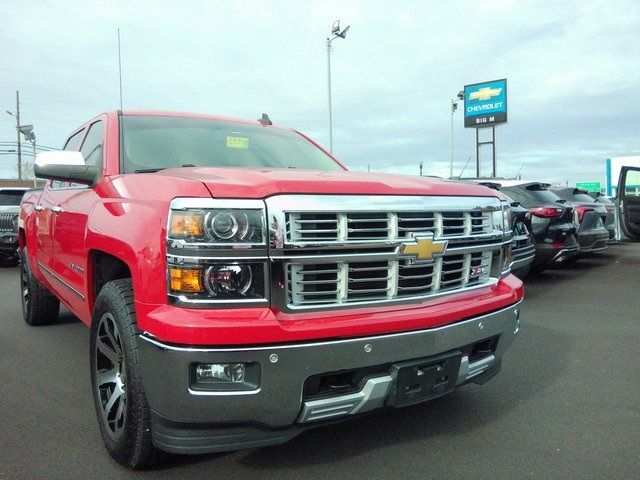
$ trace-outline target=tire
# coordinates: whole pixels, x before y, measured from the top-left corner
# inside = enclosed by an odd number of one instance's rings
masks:
[[[151,466],[159,460],[161,452],[152,445],[150,411],[142,385],[141,370],[137,347],[137,332],[133,293],[130,279],[120,279],[106,283],[97,297],[93,317],[90,338],[90,361],[92,389],[99,426],[106,449],[112,458],[120,464],[131,469],[139,469]]]
[[[39,283],[33,274],[28,259],[26,247],[21,253],[20,284],[21,301],[24,321],[29,325],[34,326],[38,326],[53,323],[58,319],[60,304],[59,300],[46,288]]]

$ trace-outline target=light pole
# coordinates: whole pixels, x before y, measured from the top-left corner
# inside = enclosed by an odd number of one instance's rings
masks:
[[[333,148],[332,129],[332,113],[331,78],[331,42],[337,38],[345,39],[347,30],[349,30],[350,26],[345,27],[341,32],[340,27],[340,21],[336,20],[333,24],[331,33],[334,37],[327,37],[326,41],[327,49],[327,78],[328,106],[329,128],[329,152],[333,153],[332,146]]]
[[[450,157],[450,178],[454,177],[453,176],[453,165],[454,135],[454,115],[457,109],[457,101],[451,100],[451,134]],[[465,92],[461,91],[456,95],[459,100],[464,100],[464,93]]]
[[[20,135],[20,110],[19,91],[16,91],[16,112],[15,116],[11,111],[7,110],[6,109],[6,113],[16,118],[16,125],[18,146],[18,176],[19,186],[22,186],[22,158]]]
[[[36,139],[35,134],[33,129],[33,125],[23,125],[18,127],[19,132],[23,134],[25,138],[25,140],[29,141],[32,145],[33,151],[32,149],[33,157],[33,165],[35,165],[36,153]],[[35,173],[33,179],[35,189],[36,185]],[[22,165],[19,166],[22,168]]]

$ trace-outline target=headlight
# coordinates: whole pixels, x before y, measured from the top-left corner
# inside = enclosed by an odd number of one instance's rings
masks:
[[[229,209],[218,209],[207,211],[194,210],[180,211],[172,211],[168,231],[168,239],[185,240],[189,242],[204,243],[208,242],[225,244],[234,243],[265,243],[265,237],[263,215],[262,211]]]
[[[177,241],[186,247],[190,244],[208,244],[213,247],[234,244],[266,245],[266,234],[264,205],[261,201],[239,200],[178,199],[173,201],[167,231],[167,239]],[[200,205],[205,206],[211,205],[217,208],[196,208]]]
[[[12,228],[14,232],[18,232],[19,230],[19,228],[18,215],[16,215],[12,217],[11,222]]]
[[[183,301],[197,303],[205,301],[235,301],[251,300],[256,301],[265,300],[265,267],[263,263],[247,262],[235,262],[219,263],[199,263],[192,265],[169,265],[169,292],[170,296],[176,297]]]
[[[170,302],[191,306],[217,304],[222,306],[251,305],[268,305],[268,280],[265,206],[262,200],[238,200],[191,198],[179,198],[171,201],[167,230],[167,286]]]
[[[500,231],[505,232],[511,230],[511,208],[507,205],[502,205],[501,210],[496,210],[492,212],[492,216],[493,228]]]

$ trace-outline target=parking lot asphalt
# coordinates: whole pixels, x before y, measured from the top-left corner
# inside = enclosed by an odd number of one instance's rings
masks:
[[[640,478],[640,378],[638,362],[640,355],[640,244],[612,245],[607,252],[560,269],[527,277],[520,336],[505,357],[501,374],[483,386],[469,385],[444,398],[411,408],[376,413],[351,421],[308,431],[282,446],[228,453],[174,458],[151,471],[129,472],[112,461],[103,447],[91,399],[88,354],[89,330],[66,312],[56,325],[35,328],[26,326],[21,318],[18,269],[0,269],[0,479],[76,479],[147,478],[162,479],[235,478],[358,479],[453,478],[478,479],[565,478]]]

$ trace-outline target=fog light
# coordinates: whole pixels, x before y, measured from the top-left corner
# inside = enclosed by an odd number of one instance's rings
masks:
[[[260,384],[261,370],[260,363],[256,362],[248,362],[244,363],[194,363],[189,366],[190,378],[190,390],[196,394],[216,394],[215,392],[252,392],[259,392]]]
[[[245,364],[241,363],[232,363],[228,364],[198,364],[195,371],[197,383],[243,383],[245,380]]]

